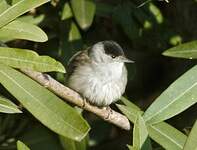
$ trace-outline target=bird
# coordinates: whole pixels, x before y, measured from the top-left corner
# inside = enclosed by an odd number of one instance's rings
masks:
[[[106,107],[120,99],[124,92],[127,84],[127,70],[124,63],[133,63],[133,61],[129,59],[125,56],[124,51],[118,43],[114,41],[102,41],[96,43],[89,47],[85,50],[79,51],[71,57],[69,61],[67,66],[68,80],[68,87],[79,93],[86,100],[91,104],[101,107]]]

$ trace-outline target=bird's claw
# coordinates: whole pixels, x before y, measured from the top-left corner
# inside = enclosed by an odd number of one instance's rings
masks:
[[[108,113],[106,117],[105,116],[105,120],[108,120],[109,119],[111,114],[113,114],[113,110],[109,107],[111,106],[107,106],[102,108],[107,111],[108,111]]]

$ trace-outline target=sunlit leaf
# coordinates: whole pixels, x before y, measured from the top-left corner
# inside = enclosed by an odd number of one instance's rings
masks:
[[[149,150],[153,149],[151,147],[150,140],[148,136],[148,132],[144,121],[142,117],[139,114],[137,118],[137,119],[134,125],[133,136],[133,147],[134,147],[140,150]]]
[[[116,105],[128,118],[132,123],[135,123],[139,115],[141,115],[143,112],[132,108],[132,107],[122,105],[116,104]]]
[[[44,14],[40,14],[42,15],[35,16],[29,15],[25,15],[17,18],[16,20],[19,21],[31,24],[38,25],[39,24],[44,20],[45,16]]]
[[[64,102],[54,94],[31,79],[23,74],[5,65],[0,64],[0,82],[23,106],[36,118],[46,126],[50,129],[59,134],[66,137],[79,141],[85,137],[89,131],[89,127],[86,121],[70,106]]]
[[[86,29],[90,27],[93,21],[94,16],[95,14],[96,6],[94,0],[71,0],[71,6],[73,10],[73,12],[77,22],[82,29]]]
[[[149,135],[152,139],[158,143],[166,149],[180,150],[184,148],[183,147],[185,143],[187,137],[181,132],[179,131],[175,128],[168,124],[164,122],[163,122],[156,124],[152,125],[148,125],[147,127]],[[143,112],[141,111],[137,111],[136,113],[136,108],[134,107],[138,107],[136,105],[133,107],[134,104],[132,103],[131,107],[122,105],[117,105],[120,110],[125,114],[132,123],[135,123],[136,119],[137,119],[138,115],[142,115]],[[137,148],[135,147],[129,147],[134,150]],[[139,110],[141,109],[139,108],[138,108]]]
[[[19,16],[34,8],[39,6],[51,0],[38,0],[40,1],[36,0],[22,0],[20,1],[19,1],[13,5],[11,6],[0,14],[0,28],[12,21]]]
[[[64,5],[61,17],[61,20],[65,20],[71,18],[73,16],[72,11],[68,2],[67,1]]]
[[[57,71],[61,72],[65,72],[65,68],[64,67],[61,63],[52,58],[48,56],[40,56],[36,53],[33,51],[23,49],[13,48],[4,47],[0,47],[0,62],[16,68],[19,68],[30,69],[42,72]]]
[[[88,136],[85,137],[79,142],[73,140],[65,137],[60,136],[60,141],[62,145],[65,150],[85,150],[87,149],[88,141]]]
[[[145,112],[143,116],[147,124],[152,124],[163,121],[172,117],[176,115],[185,110],[196,103],[197,101],[197,65],[196,65],[188,71],[179,78],[166,89],[151,105]]]
[[[197,121],[196,121],[189,135],[185,145],[184,148],[184,150],[197,150]]]
[[[40,42],[44,42],[48,40],[48,38],[44,31],[43,31],[38,27],[32,24],[27,23],[19,21],[12,21],[12,22],[1,28],[0,29],[0,40],[5,40],[10,39],[8,40],[20,39],[24,39],[32,41]]]
[[[128,149],[131,150],[137,150],[139,149],[135,147],[130,145],[127,145]]]
[[[173,57],[185,58],[190,59],[197,59],[197,41],[194,41],[190,42],[178,45],[178,46],[171,48],[163,52],[163,55]]]
[[[14,104],[14,103],[7,99],[1,96],[0,97],[0,112],[5,113],[23,113],[16,107],[18,106]]]
[[[157,22],[158,23],[162,23],[163,21],[163,16],[160,10],[157,6],[152,3],[149,3],[149,7],[150,13],[152,13],[154,15],[155,19]]]
[[[17,150],[30,150],[23,142],[19,141],[17,141]]]
[[[68,39],[69,42],[73,42],[81,39],[81,35],[79,31],[79,30],[74,22],[72,22],[70,28],[68,36],[69,34]]]
[[[10,6],[7,2],[6,0],[1,0],[0,3],[0,14],[4,11]]]
[[[19,2],[20,1],[22,0],[7,0],[9,1],[11,5],[13,5]]]
[[[179,131],[175,128],[171,126],[164,122],[163,122],[156,124],[148,126],[147,125],[148,132],[150,137],[159,144],[166,149],[173,150],[182,150],[186,140],[187,136],[183,134],[183,133]]]
[[[175,35],[171,37],[170,36],[169,43],[174,46],[175,46],[183,42],[181,41],[183,40],[181,36],[179,35]],[[164,53],[165,53],[165,52],[164,51]]]

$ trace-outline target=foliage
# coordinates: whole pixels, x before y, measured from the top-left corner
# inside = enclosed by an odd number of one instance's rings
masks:
[[[0,149],[16,149],[20,150],[37,149],[63,149],[84,150],[89,147],[93,149],[125,149],[127,144],[128,148],[133,150],[146,149],[155,149],[161,147],[167,149],[180,150],[196,149],[196,134],[197,124],[195,123],[189,135],[182,132],[184,128],[191,125],[196,119],[195,110],[193,115],[187,114],[186,118],[180,117],[182,127],[176,121],[176,117],[182,116],[184,110],[185,112],[193,110],[197,101],[197,89],[196,40],[196,17],[193,12],[196,12],[196,2],[192,0],[179,2],[165,1],[151,1],[123,0],[110,1],[88,0],[36,0],[32,1],[26,0],[0,0],[0,81],[1,85],[0,100]],[[132,97],[137,105],[126,98],[122,97],[120,103],[116,105],[121,112],[125,114],[134,126],[132,137],[130,131],[126,133],[103,122],[88,114],[83,117],[75,108],[63,101],[50,91],[20,72],[20,69],[30,69],[41,72],[48,72],[61,82],[65,82],[63,75],[66,71],[64,66],[72,55],[79,50],[87,47],[98,41],[107,39],[119,41],[124,48],[129,57],[133,56],[136,61],[135,66],[128,66],[129,76],[129,80],[125,96]],[[125,134],[131,136],[132,141],[121,135]],[[170,58],[162,56],[161,54],[168,56],[177,58]],[[180,23],[183,19],[188,24]],[[178,58],[185,58],[185,60],[179,60]],[[177,7],[171,8],[173,4]],[[183,121],[188,118],[192,120]],[[92,133],[89,131],[92,126]],[[148,101],[154,99],[154,102]],[[139,99],[147,99],[142,101]]]
[[[25,144],[20,141],[17,141],[17,149],[20,150],[30,150]]]

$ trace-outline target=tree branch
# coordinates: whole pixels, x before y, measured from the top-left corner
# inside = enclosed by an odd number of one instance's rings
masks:
[[[113,110],[111,110],[99,108],[96,106],[91,105],[85,101],[83,99],[78,93],[65,86],[54,79],[50,76],[46,74],[43,74],[39,72],[23,69],[21,69],[22,72],[50,90],[51,91],[55,93],[55,94],[59,96],[66,101],[67,101],[76,105],[83,108],[84,109],[95,114],[104,120],[113,124],[123,129],[128,130],[130,129],[130,124],[127,118],[123,115]]]

